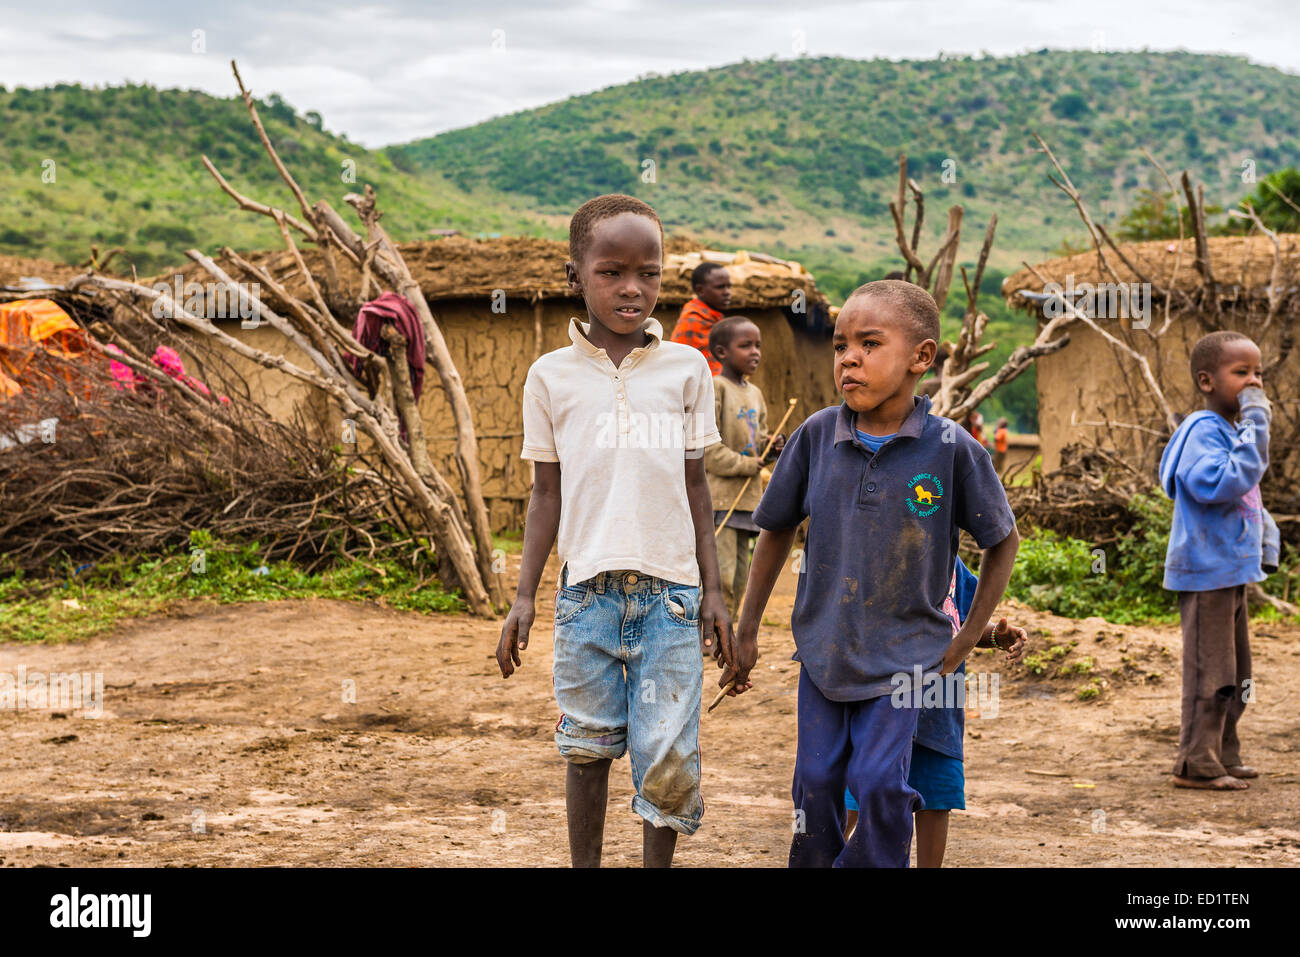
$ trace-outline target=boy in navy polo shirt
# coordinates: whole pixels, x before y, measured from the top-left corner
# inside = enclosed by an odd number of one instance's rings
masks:
[[[789,439],[753,520],[760,528],[733,655],[719,682],[735,679],[734,695],[750,688],[749,672],[757,660],[757,626],[800,522],[810,518],[792,622],[799,662],[798,741],[793,789],[795,824],[790,866],[908,866],[917,793],[907,782],[918,710],[896,706],[894,675],[954,671],[977,643],[1009,580],[1019,542],[1014,518],[987,452],[954,421],[929,414],[930,398],[913,394],[918,379],[933,363],[940,331],[937,305],[924,289],[900,280],[880,280],[857,288],[840,311],[834,332],[835,380],[845,402],[811,415]],[[959,529],[968,530],[984,553],[969,616],[955,636],[944,608],[955,566]],[[846,784],[860,805],[859,823],[848,841],[844,840]]]

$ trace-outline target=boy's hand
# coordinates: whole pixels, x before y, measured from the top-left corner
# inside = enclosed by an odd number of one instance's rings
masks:
[[[783,434],[777,434],[769,451],[764,461],[773,459],[779,455],[783,449],[786,441],[786,436]]]
[[[1008,625],[1008,620],[1003,616],[995,628],[992,622],[986,625],[978,645],[980,647],[994,647],[1007,652],[1006,664],[1016,664],[1022,659],[1027,641],[1027,634],[1024,628]]]
[[[496,653],[496,657],[503,678],[508,678],[521,664],[520,653],[527,648],[530,629],[535,617],[534,599],[516,596],[503,626]]]
[[[701,638],[703,652],[721,661],[731,661],[733,637],[732,623],[720,590],[705,590],[702,596],[700,610]]]
[[[736,683],[727,696],[735,696],[743,693],[753,686],[748,676],[758,660],[757,629],[749,627],[743,620],[735,635],[732,660],[728,662],[719,659],[718,666],[724,669],[718,683],[719,687],[724,687],[734,678]]]

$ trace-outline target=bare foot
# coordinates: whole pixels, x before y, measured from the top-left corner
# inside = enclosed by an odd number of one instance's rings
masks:
[[[1195,789],[1224,790],[1241,790],[1250,787],[1245,782],[1241,781],[1230,775],[1225,775],[1213,778],[1190,777],[1174,775],[1173,782],[1175,787]]]
[[[1232,766],[1227,766],[1225,769],[1229,775],[1235,778],[1255,778],[1259,776],[1259,772],[1253,767],[1241,765],[1236,765]]]

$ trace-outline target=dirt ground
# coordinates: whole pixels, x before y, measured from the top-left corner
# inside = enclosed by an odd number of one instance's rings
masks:
[[[106,686],[102,718],[37,710],[0,710],[0,856],[4,866],[191,865],[523,866],[567,864],[562,764],[552,741],[556,712],[549,684],[554,560],[539,595],[539,619],[521,672],[503,682],[492,657],[500,624],[456,616],[428,618],[373,605],[326,601],[187,606],[166,617],[133,621],[83,645],[0,645],[0,672],[102,671]],[[947,865],[1278,866],[1300,862],[1300,710],[1300,628],[1258,625],[1253,633],[1257,695],[1241,724],[1246,758],[1264,772],[1248,791],[1228,794],[1174,790],[1168,781],[1178,733],[1180,639],[1176,627],[1130,628],[1035,613],[1009,602],[1003,610],[1027,629],[1044,674],[998,665],[993,654],[976,653],[969,670],[1000,673],[998,707],[967,713],[967,811],[953,813]],[[697,835],[679,842],[679,866],[784,866],[790,837],[797,669],[788,625],[795,579],[787,574],[768,608],[754,690],[702,719],[704,823]],[[641,822],[630,810],[631,778],[625,759],[613,767],[605,859],[609,866],[639,866]],[[705,695],[711,697],[717,674],[710,663]],[[1077,695],[1089,686],[1102,688],[1091,701]],[[355,703],[344,701],[346,682],[354,682]]]

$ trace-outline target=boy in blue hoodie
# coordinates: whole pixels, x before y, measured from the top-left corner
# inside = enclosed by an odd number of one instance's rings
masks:
[[[1246,335],[1223,330],[1202,337],[1191,350],[1190,371],[1207,407],[1188,416],[1176,429],[1161,458],[1159,473],[1162,487],[1175,503],[1165,566],[1164,588],[1178,591],[1183,638],[1183,684],[1179,751],[1173,773],[1175,786],[1217,790],[1242,790],[1258,772],[1242,763],[1236,726],[1247,701],[1251,673],[1246,584],[1264,580],[1266,537],[1268,546],[1267,564],[1276,564],[1276,527],[1263,509],[1258,485],[1268,465],[1270,405],[1262,389],[1261,350]]]

